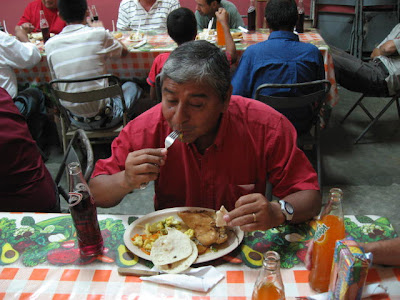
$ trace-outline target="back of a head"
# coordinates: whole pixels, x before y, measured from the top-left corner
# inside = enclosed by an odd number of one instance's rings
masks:
[[[63,20],[67,23],[81,22],[85,20],[87,9],[87,1],[85,0],[58,0],[58,8],[59,14]]]
[[[225,54],[216,46],[204,40],[197,40],[184,43],[173,51],[164,65],[160,76],[161,78],[161,83],[167,77],[179,84],[190,82],[201,82],[209,85],[219,95],[221,100],[224,101],[229,90],[230,86],[230,67]]]
[[[185,42],[190,41],[194,39],[197,33],[197,24],[195,16],[192,10],[187,8],[181,7],[174,10],[168,15],[167,20],[167,25],[168,33],[173,40],[179,45]]]
[[[216,2],[219,4],[221,3],[221,0],[206,0],[207,4],[210,5],[211,5],[211,3],[215,1]]]
[[[265,17],[268,24],[269,28],[275,31],[282,30],[292,31],[296,24],[298,16],[297,6],[295,0],[270,0],[267,5],[265,9]]]

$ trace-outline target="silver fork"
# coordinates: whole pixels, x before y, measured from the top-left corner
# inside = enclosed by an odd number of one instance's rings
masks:
[[[172,132],[166,137],[165,142],[165,148],[168,149],[174,142],[179,136],[180,133],[176,130]]]
[[[179,132],[175,130],[168,135],[165,140],[165,148],[168,149],[174,142],[179,136],[180,133]],[[144,182],[146,183],[142,183],[139,188],[142,190],[146,188],[148,186],[148,182]]]

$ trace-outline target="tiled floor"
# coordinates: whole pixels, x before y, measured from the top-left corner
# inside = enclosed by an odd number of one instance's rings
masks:
[[[356,99],[359,94],[353,93],[343,89],[339,89],[340,99],[338,105],[334,107],[329,125],[322,133],[323,179],[323,195],[326,196],[330,188],[334,186],[342,188],[344,192],[344,214],[370,214],[388,217],[396,229],[400,233],[399,201],[400,187],[400,137],[399,128],[400,121],[397,115],[395,104],[391,107],[377,124],[371,130],[359,144],[354,145],[353,141],[368,123],[368,119],[358,107],[342,126],[339,122]],[[126,196],[118,206],[105,209],[98,209],[98,213],[128,214],[126,213],[143,214],[153,211],[153,186],[149,185],[144,191],[136,191]],[[46,164],[53,174],[57,168],[62,156],[61,150],[53,148],[50,158]],[[377,112],[386,103],[387,99],[371,98],[366,101],[372,112]],[[95,147],[96,154],[101,156],[100,151]]]

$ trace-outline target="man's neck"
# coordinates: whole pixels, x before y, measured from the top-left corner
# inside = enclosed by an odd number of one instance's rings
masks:
[[[147,11],[149,11],[156,1],[157,0],[139,0],[139,2],[143,8]]]

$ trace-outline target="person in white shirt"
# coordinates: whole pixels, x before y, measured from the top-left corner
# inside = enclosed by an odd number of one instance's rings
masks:
[[[120,4],[118,16],[117,27],[118,30],[123,30],[127,31],[132,30],[167,30],[166,23],[168,14],[174,10],[180,7],[179,0],[122,0]]]
[[[8,34],[0,31],[0,87],[5,89],[13,99],[15,104],[22,115],[26,118],[28,126],[32,136],[42,151],[46,143],[45,138],[43,134],[43,130],[48,120],[47,118],[45,104],[45,96],[41,90],[37,88],[31,87],[18,92],[17,78],[14,69],[20,69],[31,68],[37,64],[41,59],[40,51],[37,49],[36,45],[29,42],[21,42]]]
[[[45,45],[45,49],[52,78],[56,79],[76,79],[96,76],[107,74],[106,61],[111,58],[117,58],[128,55],[128,49],[110,34],[99,21],[91,23],[89,27],[86,23],[87,11],[87,0],[59,0],[58,5],[60,16],[67,24],[61,33],[48,40]],[[122,122],[123,114],[122,100],[119,96],[89,103],[73,103],[60,100],[61,104],[66,108],[71,121],[77,127],[88,130],[114,127]],[[127,81],[122,86],[126,105],[128,112],[128,118],[133,118],[134,108],[143,91],[135,82]],[[62,90],[74,92],[88,91],[102,88],[108,85],[107,80],[99,80],[95,82],[83,83],[59,84],[58,87]]]

